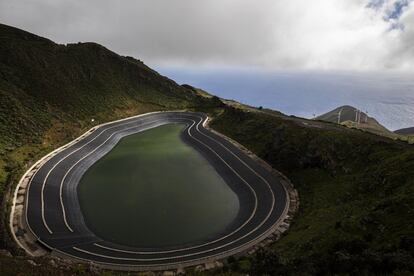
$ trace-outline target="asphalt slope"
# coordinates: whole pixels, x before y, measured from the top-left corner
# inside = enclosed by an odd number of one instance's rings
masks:
[[[244,251],[258,242],[271,233],[274,226],[288,206],[287,193],[279,179],[265,168],[227,140],[203,127],[206,115],[201,113],[179,112],[162,112],[149,114],[107,124],[96,129],[88,136],[71,145],[54,156],[40,167],[30,181],[26,203],[26,220],[30,229],[40,242],[54,251],[84,260],[124,267],[135,267],[158,268],[200,263],[208,260],[220,258]],[[186,123],[187,127],[181,135],[183,141],[197,150],[207,159],[234,192],[238,195],[241,207],[236,218],[229,227],[217,235],[198,242],[180,247],[160,248],[132,248],[116,244],[103,240],[90,231],[85,223],[78,201],[77,185],[88,168],[112,149],[123,137],[161,125],[175,122]]]

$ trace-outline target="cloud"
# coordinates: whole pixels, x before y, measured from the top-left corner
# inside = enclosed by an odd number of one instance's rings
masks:
[[[278,1],[270,0],[251,1],[247,0],[213,0],[205,1],[183,0],[129,0],[117,1],[103,0],[75,1],[53,0],[22,0],[18,1],[0,0],[0,21],[46,36],[60,43],[83,41],[96,41],[119,53],[134,56],[152,64],[162,65],[169,64],[222,66],[255,66],[269,68],[360,70],[414,70],[414,52],[412,47],[414,36],[414,9],[409,0],[282,0]]]
[[[373,9],[378,13],[383,15],[383,20],[390,23],[390,30],[397,29],[404,30],[405,27],[399,20],[401,16],[406,10],[409,6],[409,5],[412,0],[372,0],[368,3],[367,8]]]
[[[395,1],[392,6],[386,13],[385,20],[389,20],[394,19],[394,20],[399,19],[399,18],[402,14],[405,11],[403,10],[409,6],[409,1],[407,0],[398,0],[400,1]]]

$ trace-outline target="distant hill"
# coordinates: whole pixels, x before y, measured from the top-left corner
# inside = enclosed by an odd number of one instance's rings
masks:
[[[349,127],[356,128],[371,132],[380,135],[395,138],[397,138],[395,134],[386,128],[378,122],[375,118],[371,117],[367,114],[352,106],[344,105],[324,114],[319,116],[314,119],[318,120],[335,123],[344,125]]]
[[[405,128],[394,131],[394,133],[402,135],[414,136],[414,127],[409,127],[411,128]]]

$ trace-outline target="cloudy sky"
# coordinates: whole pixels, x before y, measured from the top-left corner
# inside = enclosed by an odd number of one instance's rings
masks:
[[[87,0],[0,0],[0,21],[50,38],[60,43],[84,41],[96,41],[121,54],[135,56],[152,65],[250,66],[274,69],[360,70],[389,70],[406,71],[414,69],[414,4],[410,5],[411,0],[216,0]]]
[[[414,0],[70,0],[0,0],[0,22],[18,27],[51,39],[59,43],[83,42],[90,41],[97,42],[120,54],[133,56],[180,83],[188,83],[205,89],[219,96],[235,99],[250,104],[274,108],[285,113],[308,117],[325,112],[343,104],[349,104],[369,112],[391,129],[414,126]]]

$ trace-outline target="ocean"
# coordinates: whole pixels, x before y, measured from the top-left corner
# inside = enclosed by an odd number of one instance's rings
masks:
[[[376,73],[289,71],[268,71],[253,69],[203,69],[180,67],[157,67],[157,71],[181,84],[185,83],[205,90],[222,98],[233,99],[249,105],[266,107],[280,111],[286,114],[309,118],[325,113],[341,105],[351,105],[362,110],[375,118],[382,124],[391,130],[414,126],[414,74],[404,73]]]

